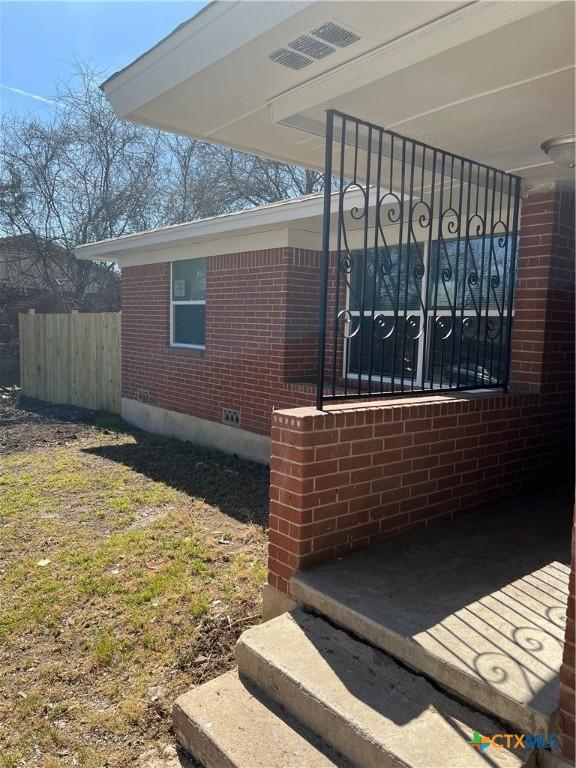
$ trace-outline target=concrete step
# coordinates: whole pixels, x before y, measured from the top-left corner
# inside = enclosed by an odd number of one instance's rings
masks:
[[[297,609],[243,633],[237,645],[236,654],[240,673],[248,677],[310,729],[319,734],[356,766],[365,768],[486,768],[487,761],[494,768],[518,768],[529,765],[532,758],[526,753],[488,747],[489,755],[470,745],[475,732],[485,737],[506,731],[499,723],[470,709],[441,692],[424,678],[405,669],[389,656],[336,628],[323,619]]]
[[[524,732],[537,733],[556,731],[559,689],[569,577],[571,502],[560,495],[556,502],[548,495],[528,503],[523,498],[494,508],[386,541],[340,560],[296,575],[290,586],[295,599],[429,677],[444,688]],[[546,535],[542,536],[542,520],[546,520]]]
[[[316,736],[305,729],[275,702],[268,699],[250,683],[244,684],[239,678],[237,671],[232,671],[210,681],[180,696],[173,706],[173,722],[178,742],[206,768],[336,768],[350,768],[350,764]]]

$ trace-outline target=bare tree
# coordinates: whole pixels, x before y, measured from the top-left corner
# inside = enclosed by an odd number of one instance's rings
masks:
[[[59,108],[49,122],[27,117],[4,116],[0,124],[0,229],[8,236],[26,236],[33,249],[34,261],[30,268],[42,270],[44,282],[56,292],[71,289],[80,303],[96,270],[90,262],[79,262],[72,258],[73,248],[79,244],[116,236],[157,225],[161,218],[157,212],[155,181],[158,177],[160,135],[116,119],[96,85],[94,74],[84,70],[79,72],[80,86],[61,89],[58,95]]]
[[[236,207],[236,195],[226,175],[221,163],[217,162],[213,147],[197,140],[166,133],[161,135],[162,193],[159,198],[162,220],[165,225],[209,217],[232,210]]]
[[[81,304],[90,283],[103,271],[89,262],[80,262],[72,257],[73,249],[77,245],[271,202],[316,191],[321,188],[321,177],[318,173],[124,122],[116,117],[98,86],[101,75],[84,66],[78,66],[71,84],[58,88],[58,106],[51,120],[44,121],[28,116],[4,115],[0,122],[0,236],[25,236],[32,247],[32,256],[25,268],[41,273],[45,282],[57,292],[72,287],[77,304]]]
[[[226,183],[233,196],[238,207],[255,206],[321,191],[323,187],[323,175],[319,172],[291,165],[273,161],[258,156],[248,155],[232,149],[212,146],[211,150],[216,159],[217,164],[225,174]]]

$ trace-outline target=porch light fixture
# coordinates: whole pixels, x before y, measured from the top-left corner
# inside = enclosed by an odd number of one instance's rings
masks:
[[[548,156],[552,161],[560,165],[570,168],[574,168],[576,164],[575,152],[576,150],[576,134],[568,134],[558,137],[552,138],[542,143],[541,148]]]

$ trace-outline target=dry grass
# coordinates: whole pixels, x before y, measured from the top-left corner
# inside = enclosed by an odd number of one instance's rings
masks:
[[[64,429],[65,440],[34,445],[32,426],[30,447],[2,458],[0,492],[0,767],[130,766],[150,748],[170,742],[170,709],[173,699],[188,688],[227,670],[233,663],[233,646],[241,630],[260,619],[260,592],[265,576],[264,556],[267,477],[264,468],[172,441],[125,429],[112,419]]]

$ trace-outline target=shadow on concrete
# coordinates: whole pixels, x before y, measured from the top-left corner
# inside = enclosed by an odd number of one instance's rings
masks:
[[[558,706],[558,674],[561,663],[567,602],[573,496],[570,487],[558,487],[498,504],[460,518],[399,536],[337,561],[297,575],[310,601],[296,593],[313,607],[365,638],[428,673],[449,669],[460,678],[471,679],[473,692],[480,685],[550,718]]]
[[[513,762],[490,750],[483,752],[471,745],[475,731],[485,737],[506,731],[506,727],[440,690],[428,680],[395,661],[391,656],[357,641],[341,630],[300,610],[291,614],[290,626],[285,629],[285,643],[290,646],[300,643],[299,647],[312,646],[316,652],[314,661],[309,651],[304,652],[302,679],[296,653],[270,650],[287,682],[278,687],[287,706],[299,714],[299,696],[315,698],[321,734],[344,750],[350,744],[339,722],[347,721],[352,729],[366,741],[375,740],[381,744],[383,764],[425,765],[429,768],[469,768],[520,766],[523,762]],[[267,696],[254,687],[250,691],[269,707]],[[384,744],[395,757],[394,761],[384,761]],[[292,688],[301,686],[306,693],[292,692]],[[372,760],[365,760],[372,765],[376,751],[372,749]],[[298,731],[307,739],[306,728]],[[277,714],[287,720],[280,709]],[[242,677],[245,686],[251,684]],[[270,690],[275,690],[273,681]]]

